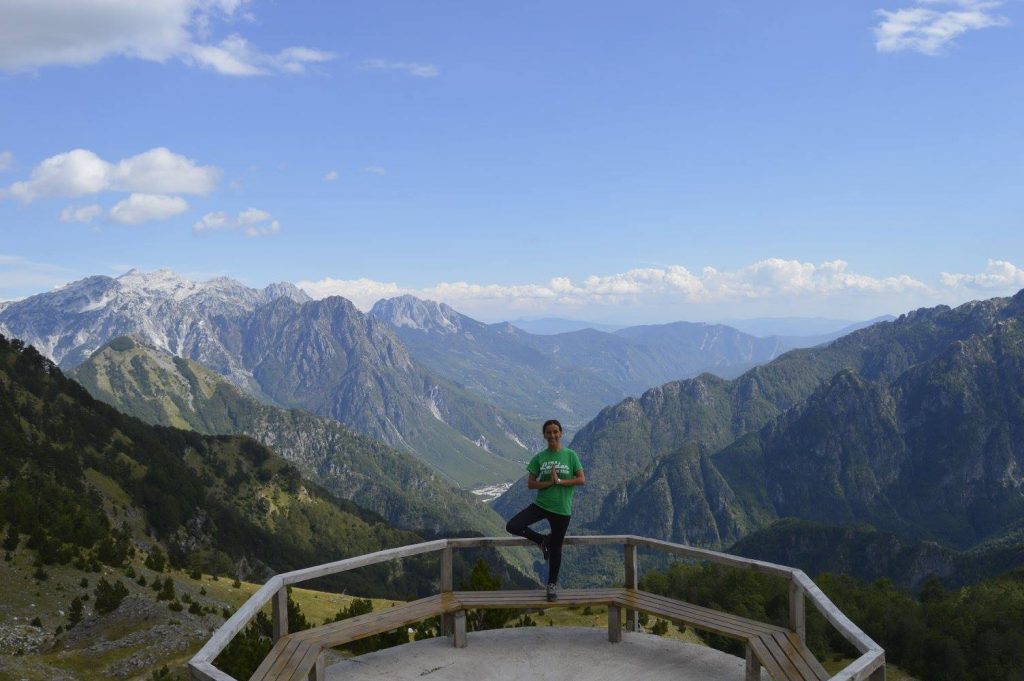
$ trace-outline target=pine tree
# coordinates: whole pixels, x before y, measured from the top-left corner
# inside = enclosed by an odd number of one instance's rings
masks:
[[[102,614],[114,612],[128,594],[128,590],[120,580],[116,580],[112,585],[106,578],[101,577],[94,592],[95,604],[96,611]]]
[[[74,626],[79,622],[80,622],[83,616],[83,603],[80,597],[75,597],[71,602],[68,614],[68,629]]]

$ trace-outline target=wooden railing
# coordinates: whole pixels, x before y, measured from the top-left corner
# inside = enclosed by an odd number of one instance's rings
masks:
[[[637,589],[639,574],[637,549],[646,548],[688,559],[709,562],[784,578],[789,581],[789,629],[803,641],[806,634],[806,605],[808,601],[861,655],[832,677],[830,681],[883,681],[885,676],[884,651],[834,605],[806,574],[798,569],[709,550],[633,535],[566,536],[566,545],[622,545],[624,554],[625,589]],[[197,681],[238,681],[214,666],[213,661],[269,601],[272,605],[273,637],[275,641],[288,634],[287,611],[287,586],[363,567],[424,554],[440,552],[440,591],[444,594],[453,590],[452,558],[454,550],[467,548],[533,546],[528,540],[516,537],[482,537],[459,539],[443,539],[395,548],[277,575],[271,578],[238,609],[212,636],[188,664],[191,677]],[[637,611],[626,609],[626,629],[632,631],[638,630]],[[450,623],[445,622],[443,629],[450,631]]]

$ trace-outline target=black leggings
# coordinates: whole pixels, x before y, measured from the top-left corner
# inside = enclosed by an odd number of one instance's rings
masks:
[[[548,520],[550,528],[550,534],[548,535],[549,565],[548,584],[557,584],[561,563],[563,542],[571,517],[550,512],[533,503],[508,521],[506,529],[509,533],[524,537],[540,546],[546,537],[528,527],[544,519]]]

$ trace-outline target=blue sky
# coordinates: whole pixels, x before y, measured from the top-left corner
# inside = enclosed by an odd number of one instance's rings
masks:
[[[87,275],[166,267],[196,279],[226,274],[258,287],[277,280],[299,283],[314,295],[344,294],[364,309],[378,297],[406,292],[442,300],[483,320],[551,315],[630,323],[768,316],[821,316],[854,318],[1016,292],[1024,283],[1024,4],[1008,0],[880,0],[873,2],[364,2],[326,3],[229,0],[2,0],[0,15],[0,300],[20,298]]]

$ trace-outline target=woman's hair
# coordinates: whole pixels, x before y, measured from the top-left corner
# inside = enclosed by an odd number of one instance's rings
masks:
[[[547,427],[552,424],[558,426],[559,432],[563,432],[562,426],[558,420],[554,419],[550,419],[545,421],[542,427],[542,433],[546,432]]]

